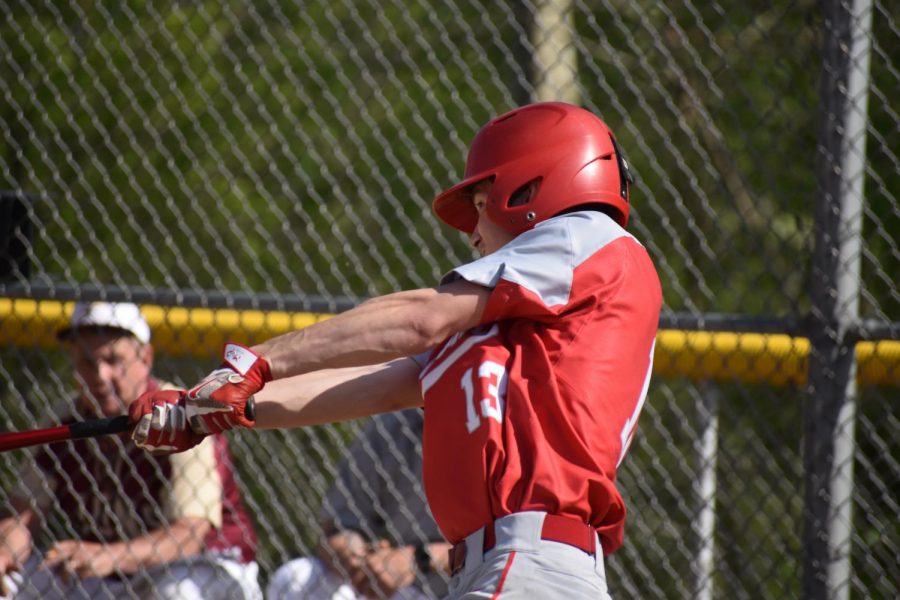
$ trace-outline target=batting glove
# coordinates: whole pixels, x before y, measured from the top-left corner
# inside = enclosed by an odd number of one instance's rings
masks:
[[[195,446],[201,442],[205,435],[194,432],[188,427],[185,406],[185,392],[176,390],[160,390],[143,394],[129,406],[130,419],[135,425],[132,434],[132,438],[137,446],[153,453],[163,453],[182,452]]]
[[[253,395],[272,379],[269,364],[247,348],[235,343],[226,343],[223,363],[196,386],[188,391],[159,391],[145,393],[129,406],[130,420],[136,424],[131,436],[137,445],[152,452],[181,452],[198,444],[206,435],[215,434],[236,427],[253,427],[255,419],[253,412]]]
[[[260,357],[244,346],[230,342],[225,345],[223,363],[196,386],[186,392],[184,404],[189,425],[194,432],[204,434],[214,434],[237,427],[253,428],[255,419],[252,400],[254,395],[264,387],[272,378],[268,362]]]

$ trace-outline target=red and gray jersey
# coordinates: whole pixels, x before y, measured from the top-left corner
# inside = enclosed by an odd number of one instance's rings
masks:
[[[454,270],[443,281],[462,279],[492,289],[481,325],[447,339],[431,353],[420,378],[425,404],[424,473],[426,492],[435,519],[448,540],[455,543],[499,517],[516,512],[534,510],[580,518],[596,527],[607,555],[622,544],[626,508],[615,484],[616,470],[631,441],[647,391],[662,299],[658,275],[644,247],[611,219],[600,212],[584,211],[553,218],[522,234],[496,252]]]
[[[184,453],[154,456],[135,446],[126,434],[88,440],[76,440],[39,448],[23,473],[20,488],[16,495],[34,502],[40,509],[60,516],[58,528],[52,534],[59,539],[80,539],[88,541],[109,542],[131,539],[161,528],[179,518],[190,516],[207,518],[214,525],[204,540],[206,550],[245,562],[254,560],[257,539],[252,523],[244,507],[235,478],[226,438],[222,435],[210,436],[200,445]],[[74,422],[75,418],[65,418],[63,424]]]

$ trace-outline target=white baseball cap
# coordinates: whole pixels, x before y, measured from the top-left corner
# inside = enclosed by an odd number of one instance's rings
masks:
[[[118,329],[129,333],[146,345],[150,340],[150,327],[141,314],[137,305],[129,303],[90,302],[92,303],[77,303],[70,321],[69,325],[58,332],[58,338],[62,340],[71,339],[78,328]]]

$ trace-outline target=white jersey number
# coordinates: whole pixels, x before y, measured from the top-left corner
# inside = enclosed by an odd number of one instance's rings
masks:
[[[486,419],[491,418],[495,419],[498,423],[502,422],[507,382],[507,373],[504,365],[491,361],[484,361],[478,368],[476,376],[473,368],[467,369],[460,382],[466,397],[467,419],[467,428],[470,434],[480,427],[482,418]],[[479,397],[477,407],[475,402],[476,393]]]

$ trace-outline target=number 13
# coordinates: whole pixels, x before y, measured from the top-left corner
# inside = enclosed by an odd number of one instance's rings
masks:
[[[494,418],[498,423],[502,422],[507,382],[507,375],[505,366],[492,361],[485,361],[479,365],[476,378],[473,368],[467,369],[460,382],[466,396],[467,420],[466,424],[469,433],[474,432],[481,424],[481,418]],[[476,388],[480,396],[479,403],[481,415],[477,414],[475,400]]]

